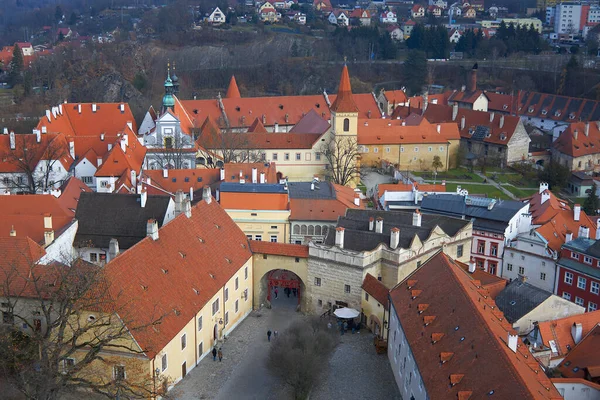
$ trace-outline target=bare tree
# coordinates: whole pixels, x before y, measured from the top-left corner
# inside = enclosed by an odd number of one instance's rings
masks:
[[[302,321],[295,322],[272,343],[268,361],[268,365],[272,372],[277,375],[287,384],[293,388],[295,400],[300,400],[308,398],[311,388],[314,386],[328,364],[329,359],[339,340],[336,329],[329,329],[321,318],[313,318],[307,322]]]
[[[220,158],[223,163],[249,163],[266,161],[266,154],[255,146],[253,142],[254,133],[236,132],[230,129],[222,129],[218,130],[209,128],[198,134],[197,144],[201,147],[200,152],[207,160],[212,159],[214,164],[216,162],[215,158]]]
[[[8,185],[9,187],[18,191],[33,194],[51,189],[58,184],[62,184],[61,179],[66,176],[57,173],[60,162],[70,158],[66,141],[62,135],[42,135],[39,143],[36,139],[36,135],[29,135],[15,135],[15,149],[8,149],[2,152],[0,156],[5,163],[12,164],[15,168],[15,173],[11,174]]]
[[[135,323],[123,303],[134,301],[123,293],[117,292],[102,268],[77,259],[67,265],[54,262],[48,265],[42,265],[30,257],[31,252],[20,241],[15,243],[18,251],[12,252],[0,262],[0,293],[4,326],[0,333],[0,374],[9,385],[19,390],[27,399],[54,400],[70,393],[91,392],[108,398],[137,399],[163,394],[167,384],[166,379],[147,373],[147,360],[141,359],[141,355],[148,350],[139,347],[131,335],[137,331],[150,328],[161,322],[162,318],[157,312],[147,317],[143,323]],[[119,368],[127,368],[127,374],[121,374]]]
[[[358,150],[357,139],[353,136],[337,136],[333,135],[329,140],[322,144],[319,150],[325,157],[329,164],[326,171],[326,177],[333,182],[344,186],[348,184],[354,179],[360,175],[360,170],[358,164],[360,158],[360,154]]]
[[[190,164],[186,166],[186,162],[193,162],[195,157],[196,149],[191,143],[190,137],[182,133],[182,134],[174,136],[167,145],[167,147],[157,148],[149,147],[147,151],[149,156],[150,162],[156,163],[158,168],[163,169],[188,169],[193,166]]]

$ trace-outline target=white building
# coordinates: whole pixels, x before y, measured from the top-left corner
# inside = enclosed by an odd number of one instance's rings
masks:
[[[575,34],[580,32],[582,9],[581,3],[569,2],[556,4],[554,32],[561,34],[567,34],[571,33]]]
[[[221,11],[219,7],[216,7],[207,19],[209,23],[216,25],[222,24],[226,22],[226,18],[225,14]]]
[[[386,11],[385,11],[380,14],[380,22],[383,23],[388,24],[392,24],[397,23],[397,17],[396,13],[390,10]],[[424,9],[422,6],[423,10],[423,14],[424,13]]]
[[[541,289],[551,292],[554,290],[554,282],[556,271],[556,261],[559,254],[548,246],[548,241],[535,230],[531,230],[530,232],[522,233],[517,236],[515,240],[509,242],[504,251],[503,260],[503,267],[501,272],[501,276],[506,279],[511,280],[517,279],[521,276],[527,278],[527,282]]]

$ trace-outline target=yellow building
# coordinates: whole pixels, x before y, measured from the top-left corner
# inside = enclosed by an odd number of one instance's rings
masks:
[[[389,322],[389,315],[385,312],[388,308],[388,297],[389,289],[380,281],[371,274],[367,273],[364,278],[362,286],[363,294],[361,305],[362,307],[362,312],[366,319],[365,323],[374,334],[387,340],[387,330],[385,328]]]
[[[419,171],[434,170],[433,162],[435,156],[439,157],[441,164],[437,169],[441,171],[454,168],[456,164],[456,158],[460,144],[460,134],[456,123],[448,123],[432,124],[420,116],[414,114],[405,119],[360,120],[358,142],[362,166],[379,166],[383,160],[391,163],[401,170]]]

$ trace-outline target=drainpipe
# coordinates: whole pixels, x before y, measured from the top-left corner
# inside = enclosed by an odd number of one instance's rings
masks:
[[[198,355],[197,336],[197,327],[198,315],[196,312],[194,322],[194,334],[195,354],[195,366],[199,365],[198,364],[199,355]]]
[[[153,391],[154,389],[153,398],[155,399],[157,398],[156,391],[157,393],[156,386],[156,382],[155,363],[155,358],[153,358],[152,361],[152,371],[151,371],[153,382]]]

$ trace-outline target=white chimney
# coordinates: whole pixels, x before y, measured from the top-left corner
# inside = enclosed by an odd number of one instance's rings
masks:
[[[504,116],[503,114],[500,118],[499,123],[499,128],[503,128],[504,122]]]
[[[399,243],[400,235],[400,230],[397,228],[395,227],[391,229],[390,240],[390,248],[395,249],[398,247]]]
[[[490,114],[489,112],[490,120],[488,121],[493,122],[495,116],[494,112],[491,112]]]
[[[373,221],[375,221],[373,217],[370,217],[369,220],[369,231],[373,231],[374,230],[374,226],[375,222]]]
[[[540,182],[539,187],[539,193],[541,193],[548,189],[548,183],[544,182]]]
[[[469,262],[468,272],[472,274],[476,271],[476,264],[474,260],[472,258]]]
[[[550,194],[548,190],[547,190],[541,193],[541,204],[543,204],[550,199]]]
[[[584,238],[589,239],[589,227],[585,226],[581,226],[580,229],[580,233],[579,237],[583,237]]]
[[[458,103],[454,102],[452,106],[452,121],[456,121],[457,116],[458,112]]]
[[[336,228],[335,245],[341,248],[344,248],[344,232],[345,228],[341,227],[338,227]]]
[[[461,121],[461,128],[459,129],[463,130],[465,128],[466,120],[465,116],[462,116]]]
[[[189,197],[191,203],[194,199],[194,190],[193,186],[190,186],[189,193]]]
[[[508,346],[512,351],[516,353],[517,352],[518,342],[518,335],[511,335],[510,331],[509,333],[508,331],[508,338],[507,342]]]
[[[111,151],[113,146],[113,145],[109,143],[107,147],[108,147],[108,151]]]
[[[439,124],[437,124],[437,127],[436,127],[438,135],[441,131],[441,125]]]
[[[279,126],[278,122],[275,122],[274,127],[274,132],[277,132],[275,133],[279,132]]]
[[[139,182],[137,182],[136,188],[136,192],[137,194],[141,194],[142,192],[143,187],[142,185],[142,181],[141,178]]]
[[[52,230],[45,230],[44,235],[44,244],[45,246],[49,246],[54,240],[54,231]]]
[[[586,137],[589,136],[589,129],[590,125],[589,122],[586,122],[585,124],[584,133]]]
[[[127,146],[127,145],[125,137],[122,137],[120,140],[121,151],[122,150],[125,154]]]
[[[574,129],[573,133],[574,139],[576,139],[577,141],[578,137],[578,130],[576,129]]]
[[[257,168],[252,168],[252,183],[256,184],[257,182]]]
[[[202,196],[203,201],[204,201],[208,204],[210,204],[212,200],[212,192],[210,187],[209,186],[205,186],[203,189]]]
[[[168,178],[168,169],[164,168],[163,171],[163,178]]]
[[[16,229],[15,231],[14,227],[15,226],[11,227],[10,236],[12,237],[16,237]]]
[[[82,112],[82,108],[81,104],[78,104],[78,113],[81,114]]]
[[[105,137],[105,133],[101,133],[100,136],[101,141],[104,141]]]
[[[122,102],[119,106],[121,114],[122,112],[123,114],[125,110],[125,106]]]
[[[313,181],[311,184],[311,191],[314,191],[315,187],[315,185]]]
[[[69,144],[69,151],[70,155],[74,160],[75,158],[75,146],[74,141],[70,141]]]
[[[595,239],[598,240],[600,240],[600,224],[598,224],[595,235]]]
[[[51,115],[52,115],[50,110],[46,110],[46,116],[49,122],[51,122]]]
[[[47,128],[46,126],[42,126],[42,129],[41,130],[42,134],[46,134],[47,132]]]
[[[266,176],[264,172],[261,172],[260,175],[260,183],[262,184],[266,183]]]
[[[154,219],[149,219],[147,223],[147,236],[152,238],[154,241],[159,239],[158,224],[156,220]]]
[[[9,137],[10,147],[11,150],[15,150],[16,148],[16,142],[15,135],[14,131],[10,131]]]
[[[354,202],[355,206],[360,207],[360,196],[359,198],[358,196],[354,198]]]
[[[565,243],[568,242],[572,241],[573,239],[573,233],[569,230],[567,230],[565,236]]]
[[[62,115],[63,113],[63,108],[62,104],[59,104],[58,106],[59,114]]]
[[[418,209],[413,212],[413,223],[412,221],[413,226],[421,227],[419,226],[421,226],[422,215]]]
[[[36,142],[39,143],[41,142],[41,131],[36,129],[34,129],[33,132],[36,136]]]
[[[221,181],[225,180],[225,170],[226,169],[222,168],[220,170],[220,179]]]
[[[581,206],[580,204],[575,204],[573,209],[574,213],[574,219],[575,221],[579,221],[580,220]]]
[[[240,179],[243,178],[243,171],[241,170],[240,169],[239,176]]]
[[[52,219],[52,215],[47,213],[48,214],[44,214],[44,229],[53,229]]]
[[[571,333],[573,340],[576,345],[581,341],[582,337],[582,324],[580,323],[574,323],[571,327]]]
[[[375,229],[376,233],[380,233],[380,235],[383,231],[383,218],[379,217],[377,217],[376,220]]]
[[[124,141],[127,146],[129,146],[128,136],[127,134],[123,134],[121,137],[123,141]]]
[[[132,187],[136,187],[137,180],[136,177],[136,172],[132,170],[130,174],[130,178],[132,186]]]
[[[99,168],[100,164],[101,166],[103,161],[102,157],[97,157],[97,164]]]
[[[142,208],[145,208],[147,201],[147,191],[143,190],[141,190],[140,197],[140,204]],[[140,187],[141,189],[141,184]]]
[[[112,260],[118,256],[120,252],[118,240],[116,238],[112,238],[109,243],[109,261]]]
[[[97,105],[98,104],[94,103],[92,105],[92,111],[94,114],[97,110]]]

